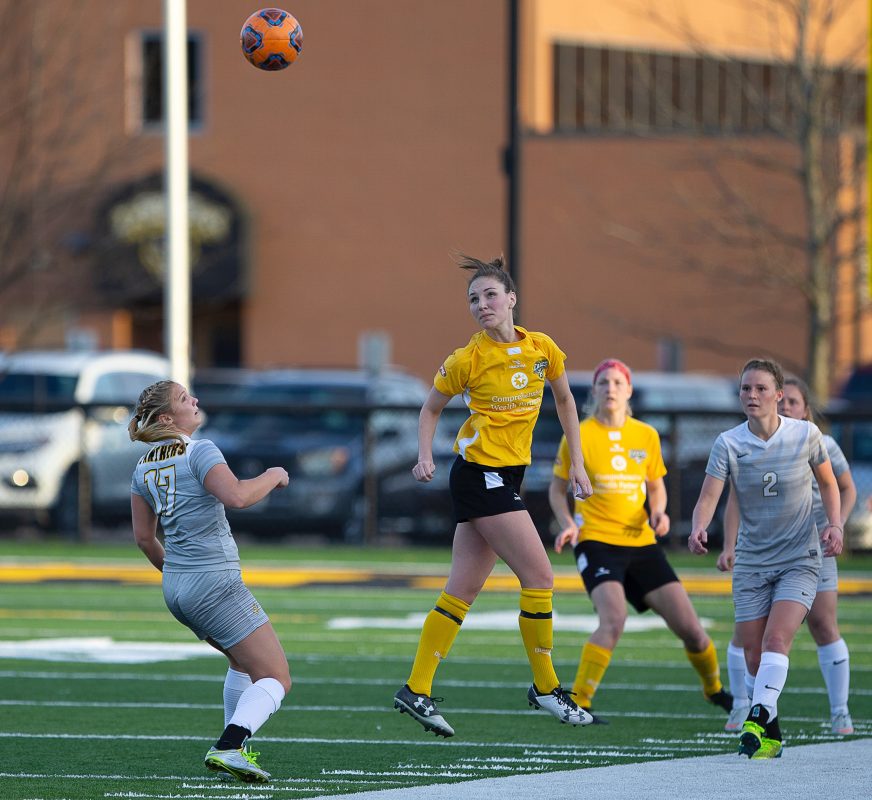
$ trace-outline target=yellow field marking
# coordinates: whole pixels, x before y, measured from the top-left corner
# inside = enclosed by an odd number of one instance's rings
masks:
[[[294,587],[315,584],[337,584],[365,583],[383,580],[395,581],[414,589],[441,590],[444,586],[446,578],[444,574],[414,575],[369,569],[333,568],[254,567],[243,569],[243,578],[250,587]],[[39,583],[55,581],[104,581],[135,585],[158,585],[162,575],[150,565],[136,565],[121,563],[44,562],[37,564],[0,563],[0,583]],[[729,575],[717,574],[707,576],[696,573],[680,577],[689,594],[731,595],[731,579]],[[841,575],[839,579],[839,593],[844,594],[872,594],[872,578]],[[491,591],[516,591],[520,588],[517,578],[511,574],[494,574],[489,577],[484,588]],[[555,590],[568,593],[583,593],[585,588],[577,574],[558,574],[554,578]]]

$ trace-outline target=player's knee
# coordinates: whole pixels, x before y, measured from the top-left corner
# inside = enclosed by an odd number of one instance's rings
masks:
[[[518,575],[522,587],[526,588],[544,590],[548,591],[553,590],[553,572],[549,565],[546,567],[531,567],[525,571],[524,576]]]
[[[686,649],[692,653],[700,653],[706,650],[711,640],[700,624],[690,628],[681,635],[682,640]]]
[[[627,617],[623,616],[615,616],[600,620],[599,629],[599,633],[610,641],[611,644],[609,649],[614,649],[624,630]]]
[[[813,620],[809,617],[808,624],[809,631],[818,646],[822,646],[836,641],[841,638],[838,626],[833,620]]]
[[[778,632],[773,632],[764,638],[762,645],[761,652],[772,652],[786,655],[789,653],[792,637],[785,636]]]

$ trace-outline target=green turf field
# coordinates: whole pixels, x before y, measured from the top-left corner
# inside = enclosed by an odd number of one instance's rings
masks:
[[[531,677],[516,628],[517,591],[486,590],[474,606],[449,658],[440,668],[434,693],[445,698],[440,708],[458,733],[452,740],[438,740],[392,708],[392,694],[406,678],[417,641],[420,619],[438,594],[421,576],[438,576],[449,563],[446,550],[311,549],[241,546],[246,568],[302,568],[312,583],[252,587],[270,616],[289,655],[295,686],[281,711],[264,726],[253,747],[275,779],[265,787],[223,783],[202,767],[202,757],[223,727],[221,691],[226,661],[197,650],[195,638],[167,614],[158,586],[116,576],[145,562],[133,546],[0,543],[0,735],[4,757],[0,772],[0,796],[6,800],[125,798],[269,798],[304,797],[488,777],[732,752],[736,736],[722,732],[723,714],[703,701],[696,678],[677,640],[663,627],[625,633],[597,699],[596,711],[611,720],[611,725],[572,729],[527,708],[525,693]],[[789,682],[780,708],[787,745],[831,741],[826,698],[811,638],[802,630],[793,649]],[[852,712],[859,735],[872,736],[872,595],[842,596],[839,615],[852,658]],[[693,600],[723,656],[732,629],[731,603],[726,595],[694,595]],[[565,684],[571,682],[584,632],[557,628],[554,660]],[[566,588],[555,597],[556,616],[579,626],[593,611],[584,593]],[[712,561],[679,554],[671,559],[681,573],[714,571]],[[872,577],[871,559],[852,557],[842,564],[842,576]],[[324,570],[355,567],[368,571],[367,579],[324,577]],[[65,564],[64,579],[45,581],[31,567]],[[102,568],[100,579],[78,580],[76,573],[96,564]],[[573,576],[570,560],[557,560],[560,577]]]

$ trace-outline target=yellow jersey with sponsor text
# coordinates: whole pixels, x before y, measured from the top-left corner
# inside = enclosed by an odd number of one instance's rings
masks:
[[[647,482],[663,477],[667,472],[662,457],[659,435],[653,427],[629,416],[620,428],[608,427],[592,417],[581,422],[579,428],[585,469],[592,483],[593,495],[584,501],[575,499],[575,521],[579,528],[579,541],[590,540],[621,546],[645,546],[655,543],[656,537],[649,523],[645,505]],[[567,480],[570,463],[568,446],[564,436],[561,441],[552,471],[555,476]]]
[[[434,388],[447,396],[461,395],[471,412],[456,436],[454,448],[467,462],[496,467],[526,465],[530,463],[533,430],[540,411],[545,381],[559,378],[564,372],[565,355],[548,335],[516,326],[518,341],[507,343],[496,342],[483,331],[476,332],[466,346],[455,350],[445,361],[434,378]]]

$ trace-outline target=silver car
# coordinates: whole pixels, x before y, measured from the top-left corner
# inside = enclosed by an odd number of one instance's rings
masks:
[[[129,486],[133,468],[146,446],[130,442],[126,431],[132,408],[144,386],[169,376],[169,362],[160,355],[142,351],[79,352],[42,350],[0,354],[0,515],[32,521],[65,532],[75,532],[93,516],[119,516],[129,513]]]

